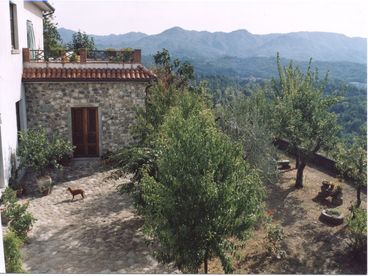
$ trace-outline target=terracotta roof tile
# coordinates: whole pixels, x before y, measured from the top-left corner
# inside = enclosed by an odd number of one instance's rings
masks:
[[[136,69],[121,69],[99,68],[77,68],[79,69],[72,68],[24,68],[22,77],[24,82],[39,82],[62,81],[150,81],[156,77],[152,72],[148,70],[143,67],[139,67]]]

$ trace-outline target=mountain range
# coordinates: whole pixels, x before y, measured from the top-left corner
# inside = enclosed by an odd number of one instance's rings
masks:
[[[341,79],[348,81],[366,82],[367,44],[367,39],[358,37],[348,37],[342,34],[321,32],[298,32],[282,34],[273,34],[261,35],[253,34],[245,30],[239,30],[227,33],[223,32],[191,31],[177,27],[173,27],[158,34],[150,35],[138,32],[132,32],[124,34],[97,35],[91,34],[98,49],[113,48],[117,49],[126,48],[138,48],[142,50],[143,62],[152,63],[152,55],[164,48],[168,49],[171,55],[180,58],[188,59],[201,74],[222,74],[226,68],[226,73],[249,77],[249,76],[264,77],[259,71],[267,74],[269,65],[275,67],[275,59],[277,51],[281,57],[287,60],[293,60],[303,64],[311,58],[328,71],[332,72],[332,76],[337,75]],[[63,28],[58,29],[64,43],[71,41],[74,31]]]
[[[282,57],[295,60],[307,60],[312,56],[314,60],[325,61],[344,61],[360,63],[366,63],[367,59],[367,39],[356,37],[352,38],[344,35],[335,33],[313,32],[298,32],[282,34],[274,34],[260,35],[252,34],[245,30],[239,30],[227,33],[223,32],[191,31],[185,30],[179,27],[174,27],[155,35],[149,35],[138,32],[133,32],[117,35],[91,35],[94,39],[98,49],[113,48],[119,49],[128,47],[142,49],[143,55],[151,55],[164,48],[168,49],[174,56],[198,57],[211,58],[224,56],[228,56],[244,58],[253,57],[275,57],[277,51]],[[74,31],[62,28],[58,30],[65,43],[69,42],[72,38]]]

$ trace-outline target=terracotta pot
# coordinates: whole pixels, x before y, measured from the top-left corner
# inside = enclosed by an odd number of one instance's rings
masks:
[[[36,179],[36,182],[40,192],[44,195],[47,195],[51,193],[52,183],[52,178],[49,176],[41,176]]]

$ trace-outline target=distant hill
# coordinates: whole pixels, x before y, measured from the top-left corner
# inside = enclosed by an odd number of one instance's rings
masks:
[[[163,48],[168,49],[172,56],[188,60],[194,65],[196,72],[202,75],[219,75],[244,78],[254,77],[259,78],[268,78],[275,76],[277,68],[275,62],[276,53],[279,52],[285,63],[293,60],[302,67],[306,67],[307,62],[311,56],[315,64],[319,69],[322,75],[329,70],[331,79],[338,79],[348,82],[366,83],[367,69],[366,65],[367,57],[367,40],[362,38],[351,38],[341,34],[316,32],[300,32],[284,34],[254,35],[245,30],[239,30],[228,33],[222,32],[188,31],[178,27],[174,27],[156,35],[149,35],[137,32],[117,35],[91,35],[95,41],[97,48],[101,49],[112,48],[118,49],[130,47],[142,49],[143,61],[146,66],[150,66],[153,62],[152,55]],[[71,40],[74,31],[60,28],[59,32],[65,44]]]
[[[343,61],[361,63],[365,64],[367,60],[367,40],[363,38],[351,38],[341,34],[317,32],[299,32],[283,34],[256,35],[244,30],[239,30],[227,33],[223,32],[191,31],[185,30],[179,27],[174,27],[156,35],[147,35],[143,33],[139,33],[131,32],[126,34],[116,35],[91,35],[95,40],[96,46],[101,49],[108,48],[117,48],[117,49],[129,47],[142,49],[143,54],[148,55],[155,53],[163,48],[167,49],[174,55],[179,57],[183,56],[195,58],[199,57],[208,58],[217,58],[223,56],[227,56],[244,58],[255,57],[274,57],[278,51],[282,57],[295,60],[308,60],[311,56],[315,60],[332,62],[337,61]],[[60,28],[59,31],[64,42],[69,42],[74,31]]]

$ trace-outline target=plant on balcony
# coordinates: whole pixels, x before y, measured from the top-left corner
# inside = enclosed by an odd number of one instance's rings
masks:
[[[51,177],[46,175],[47,169],[52,167],[57,168],[61,167],[60,163],[63,158],[72,154],[74,146],[70,142],[59,137],[53,137],[50,139],[44,129],[32,129],[25,132],[20,132],[20,145],[18,149],[18,155],[20,158],[20,166],[26,168],[33,170],[36,173],[38,186],[41,193],[47,194],[51,191],[52,183]]]
[[[123,62],[132,62],[133,58],[133,51],[135,51],[131,48],[125,48],[123,49],[122,50],[122,58]]]

